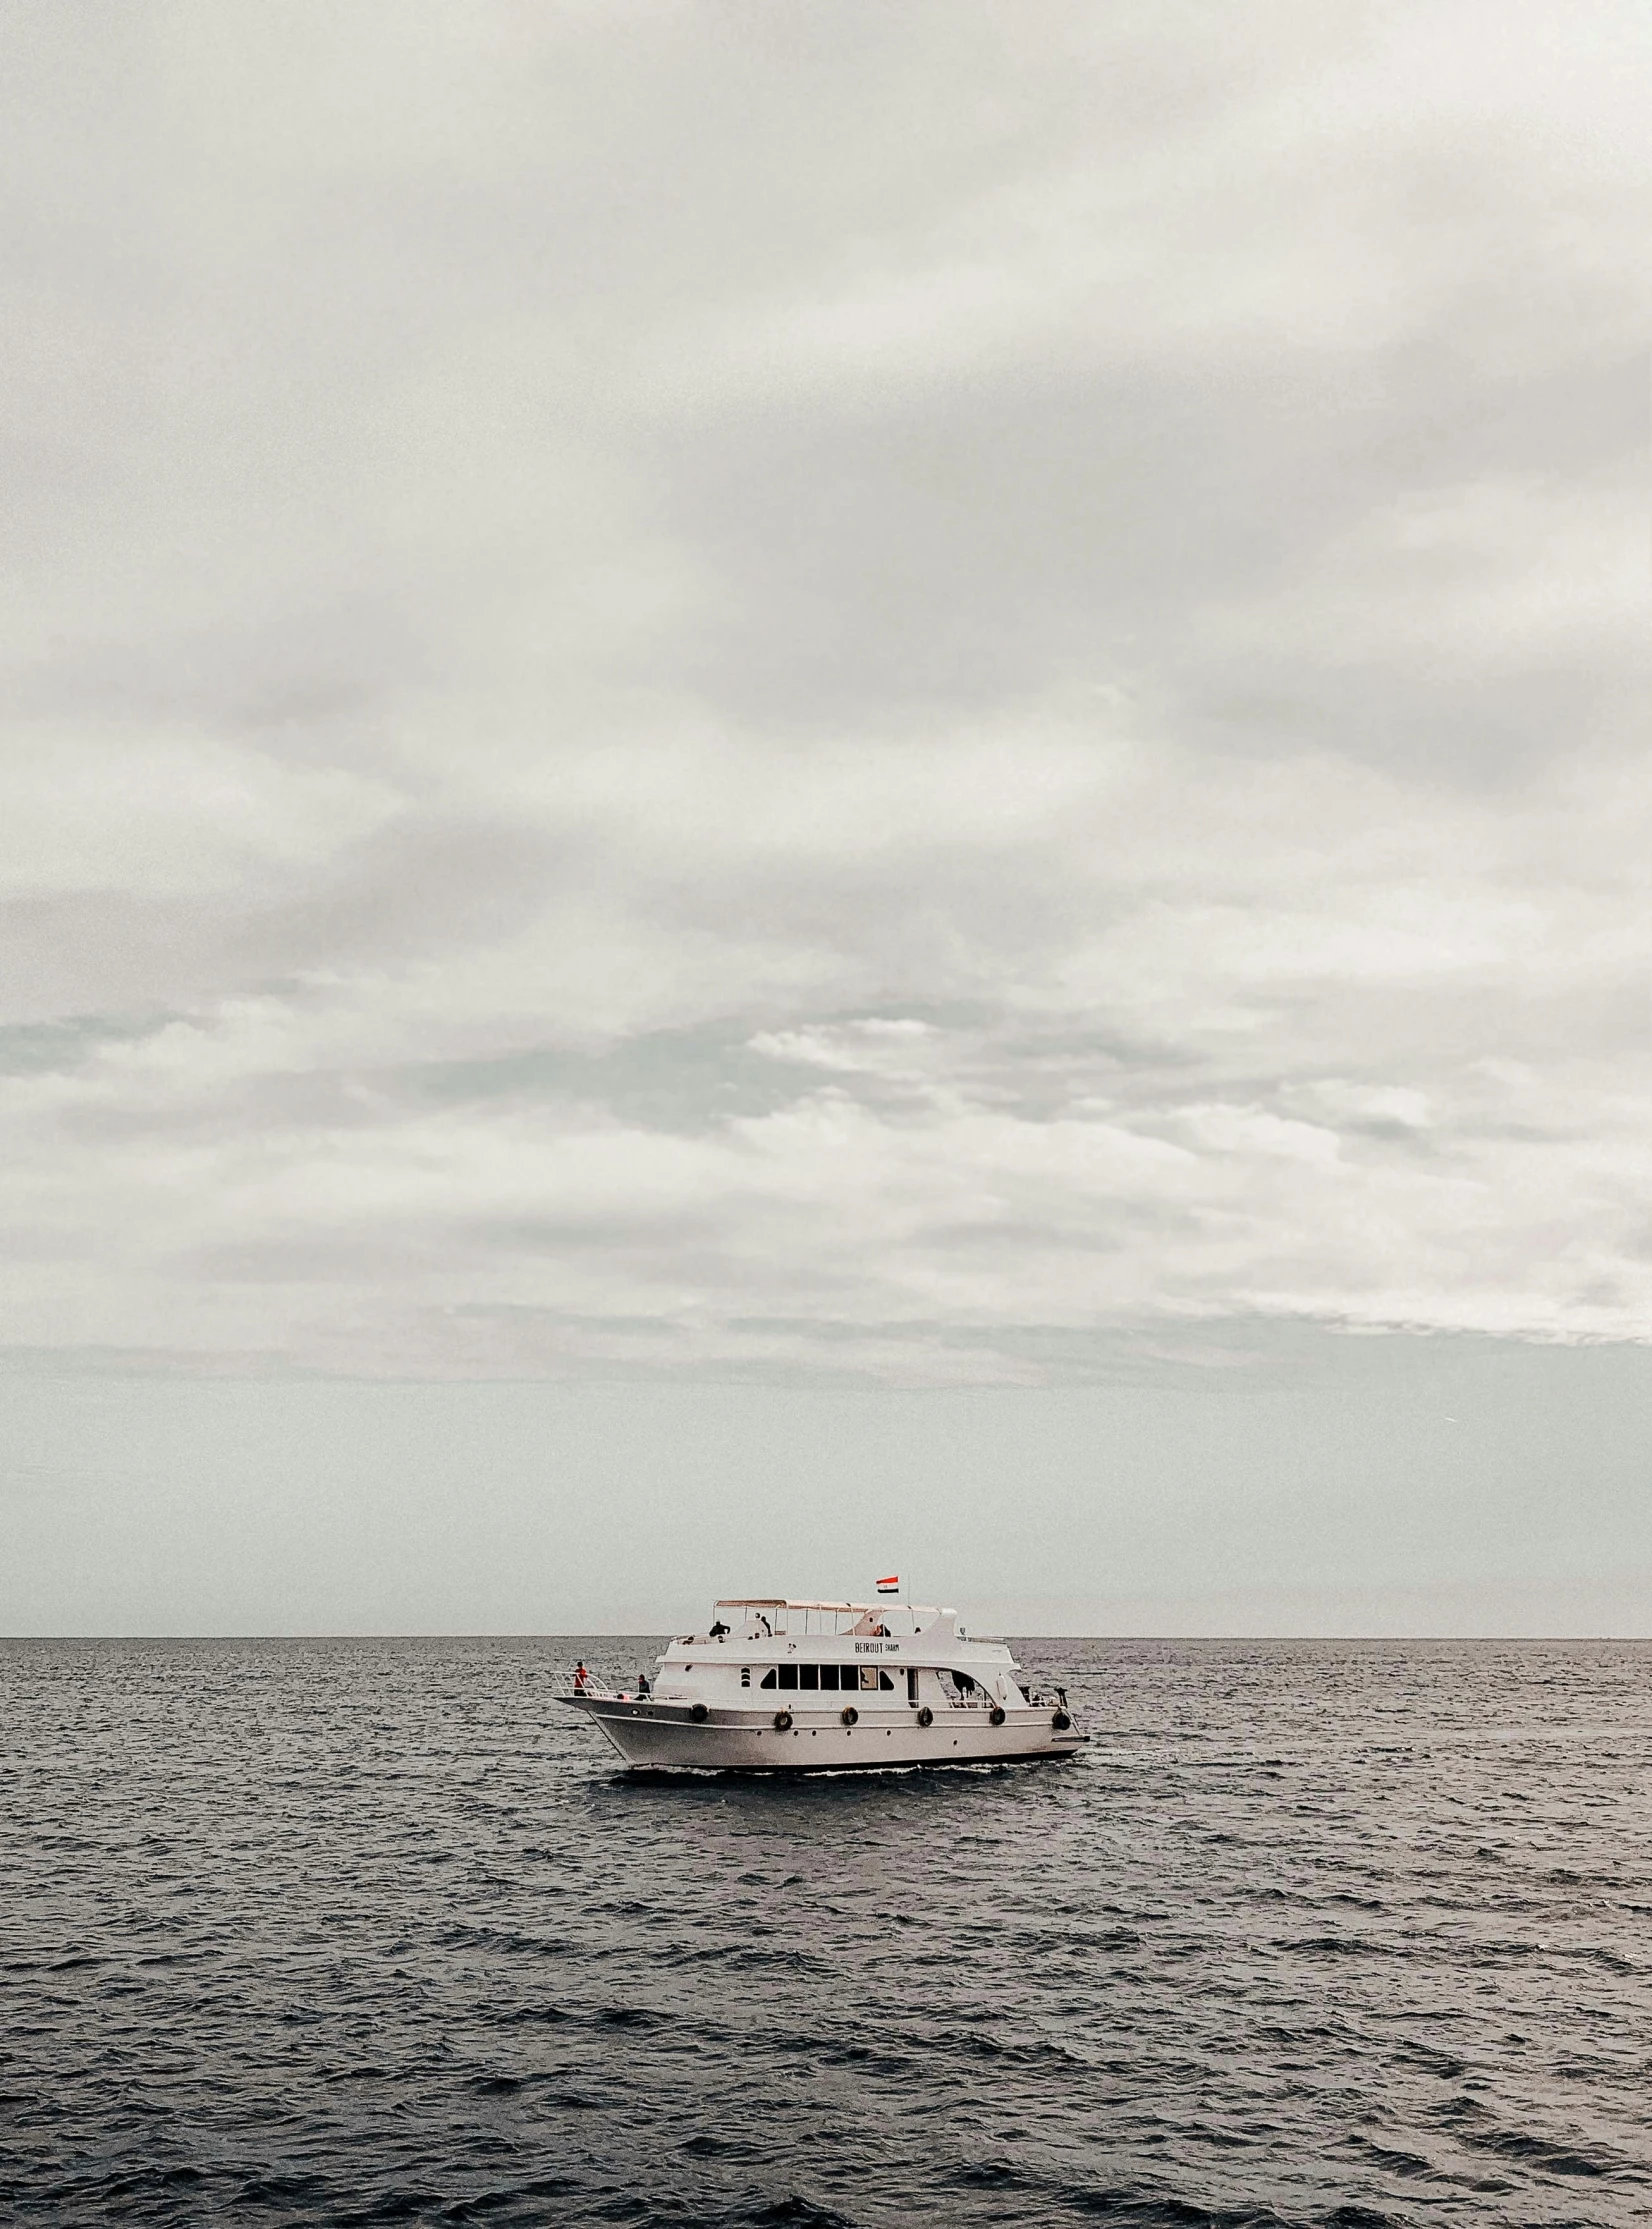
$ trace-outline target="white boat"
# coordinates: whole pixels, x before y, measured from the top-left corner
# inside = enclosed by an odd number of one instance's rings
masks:
[[[1074,1725],[1063,1689],[1031,1687],[1003,1641],[968,1637],[953,1609],[904,1604],[744,1599],[718,1601],[708,1631],[674,1639],[659,1658],[655,1680],[641,1679],[636,1692],[611,1690],[579,1666],[572,1691],[558,1699],[589,1716],[630,1766],[651,1769],[806,1771],[971,1763],[1069,1756],[1088,1739]]]

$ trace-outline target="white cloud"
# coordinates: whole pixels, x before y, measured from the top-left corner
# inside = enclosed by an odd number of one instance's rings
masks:
[[[754,31],[739,66],[690,18],[563,9],[406,33],[403,15],[163,11],[94,57],[64,17],[14,24],[18,457],[12,469],[0,913],[10,955],[0,1086],[12,1252],[0,1337],[437,1372],[693,1364],[1036,1379],[1026,1336],[1251,1312],[1564,1338],[1651,1337],[1643,561],[1627,489],[1639,434],[1641,305],[1627,253],[1634,155],[1610,12],[1284,9],[1252,18],[1055,9],[1045,43],[1008,37],[996,10],[797,12]]]

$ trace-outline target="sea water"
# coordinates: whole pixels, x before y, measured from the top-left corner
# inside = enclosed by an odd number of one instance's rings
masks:
[[[1042,1679],[1064,1681],[1093,1744],[1074,1762],[806,1778],[633,1778],[587,1722],[554,1702],[577,1656],[627,1685],[657,1641],[525,1640],[0,1643],[0,2218],[21,2223],[836,2225],[1027,2224],[1626,2225],[1652,2216],[1652,1647],[1632,1644],[1036,1641],[1019,1652]]]

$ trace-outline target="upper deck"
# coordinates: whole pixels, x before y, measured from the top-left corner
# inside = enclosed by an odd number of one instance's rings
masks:
[[[704,1675],[715,1666],[766,1667],[790,1663],[843,1664],[883,1662],[891,1671],[907,1667],[1016,1669],[1011,1651],[1001,1640],[970,1637],[959,1623],[955,1608],[891,1602],[820,1601],[777,1598],[725,1598],[714,1604],[713,1617],[704,1631],[676,1636],[659,1659],[663,1673]]]
[[[854,1637],[908,1637],[933,1628],[949,1634],[958,1631],[956,1609],[885,1600],[874,1603],[773,1598],[727,1598],[714,1604],[712,1622],[706,1633],[680,1637],[686,1642],[716,1638],[720,1627],[726,1636],[743,1640]]]

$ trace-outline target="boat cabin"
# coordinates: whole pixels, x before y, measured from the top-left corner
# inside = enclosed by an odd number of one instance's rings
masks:
[[[717,1601],[707,1630],[675,1638],[660,1660],[657,1696],[662,1701],[703,1701],[709,1706],[759,1706],[793,1697],[853,1695],[856,1710],[983,1710],[1022,1707],[1030,1700],[1009,1648],[1002,1641],[970,1638],[951,1607],[907,1603],[798,1600],[787,1598],[730,1598]]]

